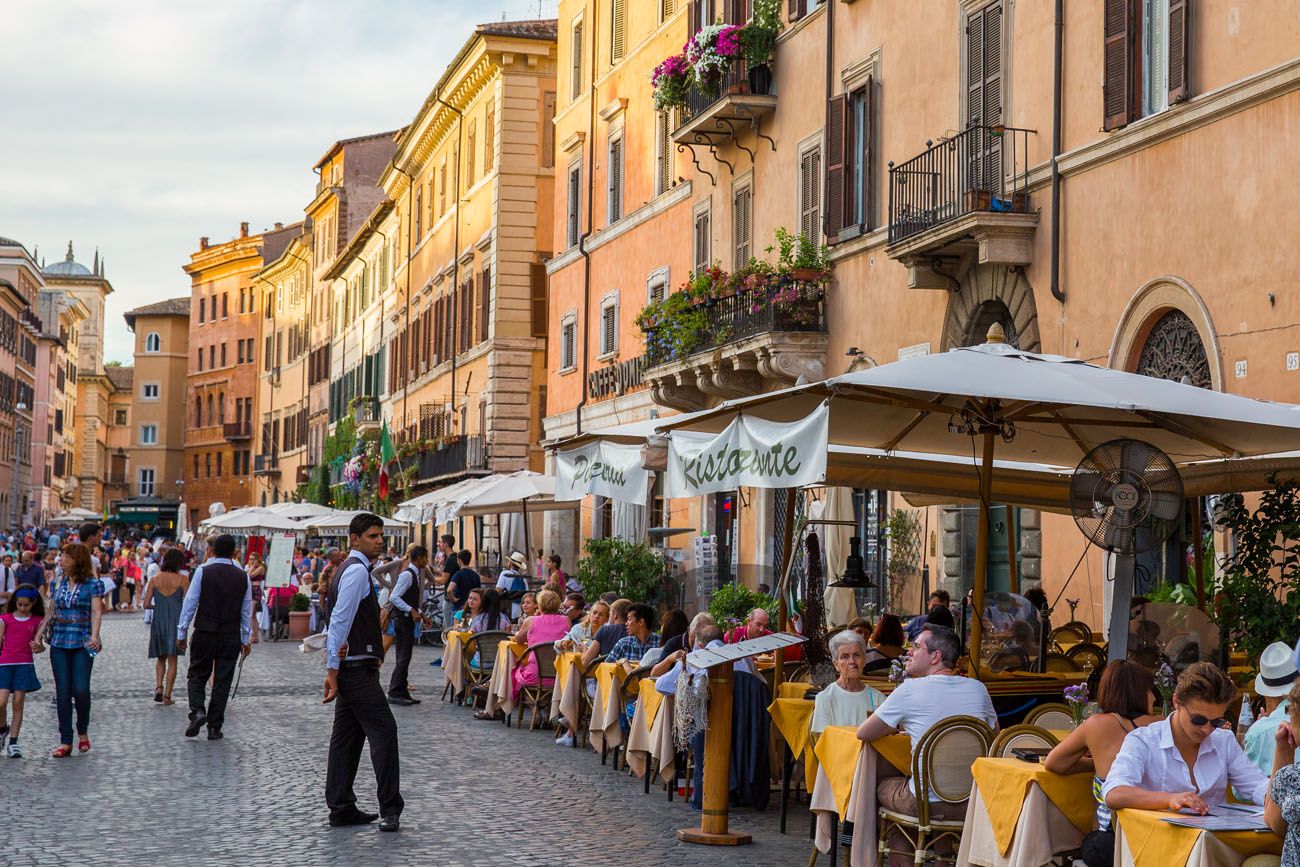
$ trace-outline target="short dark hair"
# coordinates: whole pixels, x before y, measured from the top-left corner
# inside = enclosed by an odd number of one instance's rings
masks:
[[[907,640],[900,619],[894,614],[884,614],[878,622],[872,636],[872,640],[878,645],[883,645],[899,647]]]
[[[162,571],[177,573],[182,568],[185,562],[185,553],[183,549],[174,547],[168,549],[163,557],[161,567]]]
[[[455,548],[455,537],[450,534],[445,534],[440,537],[440,541],[450,548]]]
[[[423,545],[413,545],[408,552],[408,558],[413,561],[428,556],[429,552]]]
[[[1096,700],[1103,713],[1116,713],[1130,720],[1148,713],[1154,688],[1154,677],[1151,671],[1138,663],[1128,660],[1116,660],[1104,666],[1096,694]]]
[[[933,625],[946,627],[950,629],[955,628],[955,622],[950,609],[944,605],[935,605],[930,608],[928,615],[927,622]]]
[[[462,549],[458,554],[458,558],[462,566],[468,566],[472,559],[472,555],[470,551],[466,549]]]
[[[950,604],[950,595],[948,591],[940,588],[941,589],[936,589],[930,593],[930,597],[938,600],[942,605],[946,606]]]
[[[571,591],[565,594],[565,600],[571,600],[575,602],[577,607],[585,609],[586,605],[584,596],[581,592]]]
[[[561,557],[557,554],[551,554],[548,559],[551,564],[557,569],[561,569],[562,565]]]
[[[79,540],[84,543],[93,536],[101,532],[103,528],[98,522],[85,522],[79,526],[78,533]]]
[[[213,553],[218,557],[225,558],[229,558],[234,554],[236,547],[236,542],[233,536],[229,534],[220,534],[213,539],[211,545]]]
[[[942,626],[928,624],[922,629],[922,633],[928,633],[930,638],[927,642],[928,648],[932,651],[939,651],[944,668],[955,669],[961,654],[961,646],[959,638],[952,629]]]
[[[1236,697],[1238,690],[1231,680],[1216,666],[1207,662],[1196,662],[1184,669],[1176,682],[1174,695],[1182,704],[1191,699],[1198,699],[1207,703],[1217,705],[1228,704]]]
[[[1048,609],[1048,602],[1046,594],[1040,587],[1035,587],[1025,590],[1021,595],[1033,605],[1036,610],[1041,611]]]
[[[367,512],[360,512],[351,519],[349,526],[349,536],[362,536],[370,529],[374,527],[383,527],[383,519],[379,516],[375,514]]]
[[[627,610],[627,615],[635,615],[638,620],[646,623],[649,628],[653,629],[654,613],[654,609],[646,603],[637,602],[631,604]]]

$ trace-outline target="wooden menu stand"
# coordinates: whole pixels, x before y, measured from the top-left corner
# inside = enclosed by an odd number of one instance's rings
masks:
[[[744,845],[752,842],[751,835],[728,830],[730,789],[729,784],[730,754],[732,741],[733,667],[735,661],[804,642],[806,638],[786,633],[777,633],[711,650],[696,651],[687,656],[686,663],[689,667],[708,670],[709,684],[709,724],[705,734],[701,823],[699,827],[679,829],[675,834],[680,841],[698,844],[724,846]]]

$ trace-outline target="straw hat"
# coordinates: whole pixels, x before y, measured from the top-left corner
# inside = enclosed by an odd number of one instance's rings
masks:
[[[527,568],[527,560],[521,552],[515,551],[510,554],[510,561],[516,566],[522,568]]]
[[[1276,697],[1282,697],[1287,695],[1298,675],[1293,649],[1283,642],[1274,642],[1264,649],[1260,658],[1260,672],[1255,679],[1255,691],[1260,695]]]

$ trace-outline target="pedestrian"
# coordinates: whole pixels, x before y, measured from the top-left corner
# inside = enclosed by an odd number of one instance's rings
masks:
[[[415,640],[415,622],[419,622],[427,628],[431,623],[420,609],[421,582],[420,577],[429,560],[428,550],[424,546],[414,545],[407,554],[407,565],[400,571],[389,598],[396,650],[395,662],[388,688],[388,699],[391,704],[406,706],[420,703],[410,694],[409,679],[409,668]]]
[[[252,588],[254,607],[254,613],[260,624],[263,607],[265,603],[264,594],[265,567],[264,562],[260,554],[256,552],[250,552],[247,557],[247,569]],[[253,643],[257,643],[259,636],[260,628],[255,626],[253,632]]]
[[[177,629],[176,653],[183,654],[187,648],[186,637],[191,621],[195,629],[194,645],[190,657],[187,680],[190,715],[185,737],[194,737],[206,723],[208,729],[207,740],[221,740],[226,706],[237,664],[251,652],[252,605],[251,583],[246,572],[231,560],[236,548],[234,536],[222,533],[212,540],[211,549],[214,556],[196,569],[186,592]],[[211,700],[207,699],[206,688],[210,676],[214,679]]]
[[[174,704],[173,693],[178,663],[177,632],[183,600],[189,583],[179,572],[184,563],[184,554],[180,549],[172,548],[165,554],[160,570],[146,585],[141,602],[146,611],[152,610],[148,658],[155,660],[156,687],[153,701],[169,706]]]
[[[17,571],[13,564],[15,555],[7,551],[0,555],[0,605],[5,605],[18,586]]]
[[[50,639],[50,660],[56,687],[56,700],[60,745],[50,754],[55,758],[68,757],[72,751],[73,713],[75,708],[78,752],[89,752],[91,745],[88,735],[91,704],[90,683],[95,657],[101,650],[100,631],[105,595],[103,582],[95,576],[89,548],[80,542],[65,544],[61,557],[61,580],[51,594],[51,604],[40,632],[49,621],[53,623]]]
[[[37,589],[29,585],[20,585],[7,601],[0,619],[0,746],[10,758],[22,758],[18,741],[22,725],[26,693],[38,691],[41,687],[35,671],[33,655],[37,648],[42,648],[37,638],[45,613],[42,597]],[[12,694],[13,710],[11,722],[7,722],[8,702]]]
[[[44,594],[47,580],[46,568],[42,564],[41,559],[33,552],[24,551],[21,555],[21,565],[16,568],[15,573],[16,585],[29,584],[35,587]],[[52,575],[54,554],[56,549],[50,549],[45,556],[50,562],[50,570]]]
[[[381,816],[380,831],[397,831],[404,802],[401,794],[397,726],[379,679],[382,645],[379,604],[370,575],[371,562],[383,549],[383,518],[363,511],[352,519],[349,528],[350,554],[335,572],[330,592],[332,602],[327,643],[323,704],[337,701],[329,746],[325,791],[331,827],[368,824]],[[376,778],[380,815],[362,811],[356,805],[354,783],[362,749],[367,741]]]

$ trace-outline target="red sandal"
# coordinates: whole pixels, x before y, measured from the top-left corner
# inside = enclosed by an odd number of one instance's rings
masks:
[[[51,752],[51,758],[64,758],[70,756],[72,752],[72,747],[69,745],[61,745]]]
[[[80,738],[77,746],[78,752],[85,753],[91,750],[91,744],[88,737],[82,736]]]

